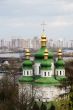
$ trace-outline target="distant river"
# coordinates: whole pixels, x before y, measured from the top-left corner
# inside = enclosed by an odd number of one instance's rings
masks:
[[[23,53],[0,53],[0,58],[19,58],[23,56],[25,54]]]
[[[24,53],[0,53],[0,58],[20,58],[24,56]],[[63,53],[72,53],[73,51],[73,50],[65,49],[67,50],[63,50]],[[64,60],[68,60],[73,59],[73,57],[64,57]]]

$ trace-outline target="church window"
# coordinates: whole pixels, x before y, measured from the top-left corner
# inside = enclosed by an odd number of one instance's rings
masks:
[[[39,100],[40,102],[40,99]]]
[[[32,74],[32,71],[30,71],[30,74]]]
[[[60,74],[61,76],[61,72],[60,70]]]
[[[29,71],[27,71],[27,75],[29,75]]]
[[[48,71],[48,75],[49,77],[49,73]]]
[[[46,72],[44,72],[44,76],[46,76]]]
[[[25,72],[24,70],[24,74],[25,76]]]
[[[63,70],[63,74],[64,76],[64,72]]]
[[[57,74],[58,76],[58,72],[57,70]]]

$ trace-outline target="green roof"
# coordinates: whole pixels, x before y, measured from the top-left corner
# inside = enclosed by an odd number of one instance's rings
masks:
[[[66,81],[64,80],[68,78],[64,76],[60,76],[56,77],[52,76],[53,77],[40,77],[33,82],[35,82],[34,85],[38,85],[45,86],[45,85],[48,86],[57,86],[61,85],[61,81]]]
[[[58,76],[55,78],[59,81],[62,81],[68,78],[65,76]]]
[[[30,83],[34,85],[32,86],[57,86],[61,85],[61,81],[64,81],[68,78],[65,76],[61,76],[53,77],[55,76],[50,77],[46,77],[34,76],[35,77],[31,76],[22,76],[19,78],[19,82],[24,83]]]
[[[65,64],[64,60],[62,59],[58,59],[55,65],[56,65],[56,68],[60,69],[64,68]]]
[[[39,69],[44,70],[51,70],[51,67],[42,67]]]
[[[35,80],[35,83],[39,84],[37,83],[44,84],[55,84],[53,85],[58,84],[59,84],[59,81],[57,80],[53,77],[40,77],[39,79]]]
[[[47,47],[41,47],[35,55],[35,58],[38,59],[43,59],[44,57],[44,52]],[[49,52],[48,58],[53,58],[53,53],[51,52]]]
[[[46,60],[44,59],[41,64],[41,68],[42,70],[46,70],[51,69],[51,61],[50,60]]]
[[[31,60],[27,59],[25,59],[24,63],[23,61],[22,67],[26,69],[27,68],[32,68],[33,63],[32,62]]]
[[[31,76],[22,76],[19,78],[19,82],[32,82],[33,81],[33,77]]]

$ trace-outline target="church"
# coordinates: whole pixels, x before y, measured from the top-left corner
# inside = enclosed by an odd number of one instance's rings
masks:
[[[23,63],[22,64],[22,69],[23,73],[19,79],[19,96],[22,92],[24,93],[28,93],[28,96],[33,97],[37,101],[47,102],[52,101],[56,99],[61,95],[65,94],[67,92],[65,87],[61,85],[64,83],[62,82],[66,80],[65,69],[65,63],[63,59],[62,52],[63,51],[59,48],[57,52],[57,60],[54,56],[53,52],[48,49],[46,45],[47,41],[47,38],[44,32],[43,32],[41,36],[41,48],[34,54],[33,55],[34,59],[32,62],[30,59],[31,53],[29,49],[26,49],[25,55],[25,59]]]

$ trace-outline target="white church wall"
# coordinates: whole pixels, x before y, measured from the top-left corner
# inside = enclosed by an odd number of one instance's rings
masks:
[[[65,76],[65,69],[56,69],[55,72],[56,75],[59,76]]]
[[[54,75],[54,70],[55,66],[54,68],[54,62],[51,63],[52,75]]]
[[[51,77],[52,75],[52,70],[41,70],[41,77]]]
[[[49,87],[44,86],[46,87],[35,87],[34,90],[34,96],[36,101],[41,101],[45,102],[48,101],[46,102],[51,101],[57,98],[58,97],[60,97],[58,96],[65,93],[65,89],[63,88],[61,89],[57,87],[51,86],[52,87],[47,86]]]
[[[23,70],[23,76],[32,76],[33,74],[33,70],[31,68],[30,70],[26,69],[28,70]]]
[[[34,74],[36,75],[40,75],[39,71],[40,73],[40,63],[35,63],[34,66]]]

